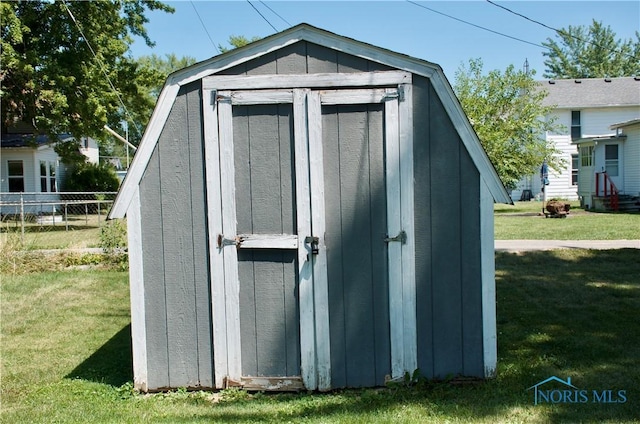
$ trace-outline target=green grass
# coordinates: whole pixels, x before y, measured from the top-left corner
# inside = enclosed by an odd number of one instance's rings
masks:
[[[56,226],[50,225],[40,225],[33,221],[25,223],[24,237],[22,240],[24,247],[28,249],[52,249],[71,248],[76,249],[90,247],[97,247],[99,243],[100,228],[106,224],[105,219],[105,213],[100,216],[96,215],[74,215],[68,216],[68,224],[56,222]],[[20,221],[10,220],[5,220],[0,223],[0,247],[7,242],[8,238],[15,236],[22,238],[22,231]]]
[[[638,249],[603,251],[565,250],[521,254],[497,253],[498,378],[486,382],[461,384],[421,382],[413,387],[339,391],[327,394],[251,394],[230,390],[217,394],[179,390],[168,394],[138,395],[131,390],[132,382],[127,273],[97,266],[89,272],[55,265],[56,271],[43,271],[43,266],[20,267],[21,273],[2,273],[1,312],[2,422],[56,423],[197,423],[201,422],[250,423],[265,422],[344,423],[404,423],[445,422],[458,423],[637,422],[640,415],[640,327],[637,323],[640,306],[640,263]],[[577,387],[592,390],[627,390],[628,401],[623,404],[533,405],[533,393],[526,389],[553,374],[563,379],[569,376]]]
[[[495,239],[500,240],[528,239],[543,240],[631,240],[640,239],[640,213],[600,213],[588,212],[577,208],[578,204],[572,203],[572,208],[568,217],[560,219],[552,219],[539,215],[542,211],[542,202],[515,202],[514,206],[501,204],[494,207]]]

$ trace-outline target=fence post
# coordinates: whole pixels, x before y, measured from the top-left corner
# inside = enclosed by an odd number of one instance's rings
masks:
[[[24,209],[24,200],[22,192],[20,195],[20,210],[21,230],[21,242],[24,243],[25,230]]]
[[[68,216],[67,209],[68,203],[65,202],[64,205],[65,208],[64,211],[65,227],[65,231],[68,231]]]

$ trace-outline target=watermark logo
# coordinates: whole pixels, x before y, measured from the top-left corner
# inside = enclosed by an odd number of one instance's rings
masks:
[[[554,376],[552,376],[526,389],[534,391],[534,405],[545,403],[552,404],[562,403],[567,404],[593,403],[604,404],[621,404],[627,402],[627,395],[626,390],[616,390],[612,389],[600,390],[591,390],[581,389],[575,386],[571,382],[571,376],[564,380]]]

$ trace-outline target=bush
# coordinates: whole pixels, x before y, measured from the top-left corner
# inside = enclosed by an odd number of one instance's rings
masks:
[[[125,271],[128,265],[127,244],[127,230],[124,221],[120,220],[110,221],[100,229],[100,245],[107,259],[112,265],[116,265],[121,269]]]
[[[117,191],[119,186],[119,181],[114,170],[109,166],[103,164],[101,165],[89,163],[84,163],[75,166],[72,172],[68,176],[65,187],[65,191],[78,192],[110,192]]]

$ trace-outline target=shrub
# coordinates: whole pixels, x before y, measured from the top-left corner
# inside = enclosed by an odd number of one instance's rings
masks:
[[[110,221],[105,225],[103,225],[100,231],[100,246],[103,250],[108,260],[111,264],[117,265],[120,269],[125,270],[128,264],[127,247],[127,230],[123,220],[113,220],[115,221]]]
[[[76,166],[67,178],[65,186],[65,191],[78,192],[110,192],[117,191],[119,186],[119,181],[114,170],[110,166],[102,164],[83,163]]]

